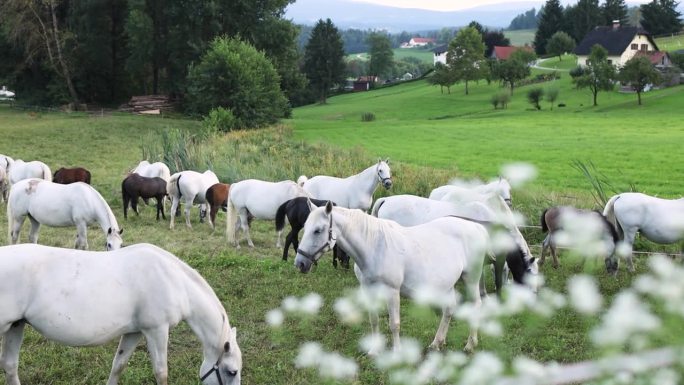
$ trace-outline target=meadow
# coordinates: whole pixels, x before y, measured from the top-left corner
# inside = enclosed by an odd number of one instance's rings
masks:
[[[390,379],[359,351],[358,340],[369,331],[366,322],[349,326],[338,321],[333,310],[334,299],[358,286],[353,272],[333,268],[327,255],[310,275],[301,275],[290,262],[280,261],[282,251],[274,247],[273,223],[255,221],[253,235],[257,248],[237,250],[226,244],[223,228],[225,217],[220,213],[216,231],[198,222],[196,208],[192,212],[193,229],[178,225],[170,231],[167,222],[155,222],[153,206],[144,208],[140,216],[123,221],[119,183],[144,155],[153,160],[161,159],[165,134],[180,131],[198,135],[184,144],[191,150],[198,169],[211,166],[224,183],[252,177],[269,180],[295,179],[302,174],[351,175],[374,163],[378,157],[390,157],[395,184],[391,191],[377,191],[376,196],[405,193],[427,194],[431,188],[454,177],[494,177],[507,162],[529,162],[537,167],[540,175],[532,184],[514,191],[514,206],[534,225],[543,207],[560,203],[594,207],[586,178],[571,165],[574,160],[593,163],[618,190],[630,188],[667,197],[681,196],[683,126],[682,87],[649,92],[639,108],[634,94],[600,93],[598,107],[591,107],[589,91],[573,89],[566,74],[552,86],[559,87],[561,108],[544,105],[542,111],[532,111],[525,98],[526,87],[516,89],[509,108],[496,110],[489,104],[489,97],[500,90],[496,84],[472,84],[471,95],[465,96],[461,85],[452,88],[450,95],[420,81],[369,92],[332,97],[327,105],[314,105],[295,109],[293,118],[269,129],[218,135],[202,141],[199,121],[114,114],[102,117],[83,114],[35,113],[0,106],[0,131],[4,135],[0,153],[27,160],[40,158],[54,170],[61,166],[83,166],[91,170],[94,184],[118,216],[126,244],[149,242],[170,250],[199,271],[208,281],[226,307],[244,355],[244,384],[302,384],[325,383],[312,370],[296,369],[293,362],[302,341],[317,340],[326,348],[355,359],[361,366],[355,384],[388,384]],[[506,318],[502,337],[482,336],[479,349],[495,351],[508,363],[521,354],[542,361],[572,362],[595,357],[601,352],[593,346],[586,333],[598,320],[585,318],[565,307],[549,318],[528,314]],[[106,382],[117,341],[96,348],[67,348],[47,341],[28,327],[19,366],[21,380],[28,384],[90,384]],[[631,282],[633,276],[622,270],[616,279],[605,274],[601,262],[564,256],[558,271],[545,264],[546,287],[565,293],[567,277],[584,271],[597,277],[601,292],[609,298]],[[170,384],[196,384],[201,357],[199,342],[183,323],[172,332],[169,354]],[[324,303],[318,318],[288,317],[281,329],[271,329],[264,316],[287,296],[302,296],[315,291],[323,297]],[[428,346],[439,319],[431,312],[417,311],[407,300],[402,302],[402,336],[416,338],[421,346]],[[145,347],[141,343],[124,373],[121,384],[153,384],[154,380]],[[39,243],[72,248],[76,230],[43,228]],[[462,322],[452,322],[446,346],[460,350],[468,333]],[[684,334],[669,335],[670,326],[654,336],[654,343],[680,343]],[[104,237],[95,226],[88,233],[92,250],[103,250]],[[534,228],[525,231],[529,244],[538,244],[543,236]],[[672,250],[642,242],[636,246],[643,250]],[[361,114],[369,111],[377,116],[374,122],[361,122]],[[4,206],[0,210],[0,228],[6,225]],[[646,271],[645,263],[639,260],[638,272]],[[381,329],[387,334],[385,318],[381,318]],[[26,224],[21,239],[26,240]]]

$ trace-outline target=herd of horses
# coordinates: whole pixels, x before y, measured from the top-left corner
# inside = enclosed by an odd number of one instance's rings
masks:
[[[436,187],[428,198],[411,195],[394,195],[372,201],[378,185],[390,190],[393,184],[389,161],[379,160],[357,174],[343,178],[322,175],[290,181],[274,182],[250,179],[224,185],[213,172],[182,171],[172,175],[165,163],[141,161],[121,182],[124,219],[130,206],[137,215],[138,200],[156,199],[156,217],[166,219],[163,206],[167,197],[171,200],[170,225],[172,229],[183,202],[187,227],[191,227],[190,209],[199,204],[201,221],[208,215],[213,229],[219,209],[226,210],[226,241],[238,249],[243,238],[254,248],[249,230],[252,219],[276,221],[276,247],[280,247],[286,218],[292,228],[285,238],[282,259],[287,260],[290,247],[295,249],[294,267],[305,274],[330,249],[346,268],[353,258],[355,274],[363,290],[381,289],[386,297],[394,348],[400,347],[399,297],[413,297],[426,288],[441,296],[441,321],[430,348],[438,349],[444,344],[449,324],[458,302],[454,286],[459,279],[464,280],[467,297],[478,309],[484,290],[483,267],[492,263],[497,295],[509,270],[515,282],[537,291],[538,264],[544,263],[546,250],[550,248],[554,267],[559,267],[556,246],[573,244],[573,224],[579,223],[599,247],[594,251],[605,259],[608,272],[617,272],[619,250],[633,272],[632,247],[637,232],[655,243],[675,243],[684,239],[684,199],[667,200],[636,193],[621,193],[611,198],[602,212],[560,206],[546,209],[540,218],[545,237],[540,260],[532,255],[512,208],[511,186],[503,177],[475,185],[452,184]],[[169,328],[185,319],[203,344],[204,359],[198,373],[203,384],[240,384],[242,359],[236,336],[220,300],[202,277],[177,257],[150,243],[122,248],[122,230],[107,202],[90,184],[92,175],[83,168],[60,168],[53,176],[48,166],[39,161],[25,162],[0,155],[0,196],[7,202],[8,236],[11,246],[0,247],[0,335],[3,341],[0,362],[9,384],[18,384],[18,359],[24,325],[28,323],[47,338],[69,345],[97,345],[121,337],[108,382],[115,385],[141,336],[145,336],[157,383],[166,385],[168,373],[166,361]],[[76,250],[36,245],[41,224],[52,226],[77,226]],[[86,228],[96,222],[106,235],[105,252],[88,252]],[[30,244],[16,245],[24,219],[31,221]],[[472,351],[478,343],[478,328],[472,324],[465,350]],[[379,334],[377,312],[370,315],[372,334]]]

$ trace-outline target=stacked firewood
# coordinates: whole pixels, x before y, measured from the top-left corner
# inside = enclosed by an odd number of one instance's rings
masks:
[[[143,95],[141,96],[133,96],[127,104],[122,105],[119,109],[122,111],[144,114],[158,114],[162,111],[170,111],[174,110],[175,106],[168,95]]]

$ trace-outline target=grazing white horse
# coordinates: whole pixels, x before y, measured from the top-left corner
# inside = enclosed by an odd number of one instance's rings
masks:
[[[202,220],[206,215],[207,209],[206,192],[209,187],[219,182],[218,178],[213,171],[208,170],[203,173],[192,171],[183,171],[172,175],[167,183],[167,192],[172,201],[170,225],[171,230],[175,227],[175,216],[180,200],[183,199],[185,206],[185,215],[187,227],[191,228],[190,217],[190,210],[194,204],[200,204],[200,219]]]
[[[684,240],[684,198],[672,200],[658,198],[640,193],[621,193],[610,198],[604,209],[603,214],[615,227],[619,237],[628,248],[626,257],[629,270],[633,272],[634,268],[632,257],[633,244],[637,232],[641,233],[646,239],[659,244],[672,244]]]
[[[309,196],[303,188],[293,181],[270,182],[253,179],[249,179],[232,184],[229,191],[226,216],[227,220],[226,236],[229,244],[233,244],[240,249],[237,233],[238,229],[243,231],[250,247],[255,247],[250,236],[248,218],[250,214],[255,218],[270,220],[275,219],[278,208],[287,201],[299,197],[305,197]],[[281,248],[282,229],[277,231],[276,247]]]
[[[9,167],[8,175],[10,183],[12,185],[24,179],[33,178],[43,179],[47,181],[52,181],[52,173],[49,167],[45,163],[38,161],[25,162],[19,159],[12,161],[8,159]]]
[[[29,235],[29,242],[37,243],[39,231],[41,224],[54,227],[77,226],[77,233],[75,248],[80,249],[88,249],[87,228],[89,224],[97,222],[105,234],[106,238],[105,250],[114,250],[120,248],[122,243],[121,232],[118,223],[110,207],[101,195],[91,185],[81,182],[64,185],[33,178],[19,181],[13,185],[9,195],[7,208],[8,230],[9,241],[15,245],[18,241],[22,225],[28,216],[31,223],[31,229]]]
[[[146,160],[142,160],[130,173],[136,173],[141,176],[151,178],[155,177],[159,177],[163,179],[168,182],[171,176],[170,171],[167,165],[162,162],[151,163]]]
[[[354,270],[362,288],[379,286],[386,292],[394,349],[400,348],[400,295],[411,297],[425,289],[444,297],[441,322],[430,348],[438,349],[444,344],[451,317],[457,305],[457,299],[454,285],[463,274],[468,295],[478,309],[481,303],[479,285],[484,260],[489,248],[489,236],[485,227],[477,223],[454,217],[446,217],[413,227],[404,227],[392,221],[375,218],[361,211],[335,207],[328,203],[325,207],[313,208],[305,224],[303,236],[295,260],[295,266],[303,273],[308,272],[313,264],[327,251],[331,250],[336,242],[355,259]],[[477,327],[472,325],[465,351],[472,351],[477,344]],[[377,313],[370,313],[372,334],[379,334]],[[370,350],[369,355],[378,353]]]
[[[446,194],[451,193],[452,195],[452,199],[458,196],[463,197],[462,201],[467,201],[472,200],[467,197],[472,193],[477,194],[488,194],[493,193],[497,194],[510,206],[512,201],[511,194],[511,187],[507,179],[503,178],[498,178],[486,184],[467,184],[459,181],[455,181],[450,184],[438,187],[432,190],[429,196],[429,199],[442,200]]]
[[[516,283],[528,283],[533,290],[537,290],[535,278],[538,274],[538,265],[536,259],[532,256],[528,244],[515,224],[512,212],[498,195],[491,194],[479,200],[467,202],[460,202],[440,201],[412,195],[398,195],[380,198],[374,204],[371,214],[379,218],[392,220],[403,226],[414,226],[426,223],[438,218],[449,216],[455,216],[493,224],[500,224],[506,229],[514,244],[510,250],[502,250],[502,254],[497,252],[495,280],[498,294],[501,287],[501,277],[505,260],[510,259],[509,264]],[[449,199],[451,195],[447,194],[444,198]],[[524,277],[529,273],[531,277]],[[497,257],[507,257],[502,259]]]
[[[231,328],[224,307],[212,289],[198,272],[173,255],[158,247],[148,244],[137,244],[111,252],[90,252],[28,244],[0,247],[0,335],[2,342],[0,361],[8,385],[19,385],[18,369],[20,349],[25,325],[29,324],[47,339],[69,346],[97,346],[120,336],[107,385],[116,385],[140,339],[145,337],[157,385],[166,385],[168,381],[167,350],[170,329],[182,321],[186,321],[203,346],[203,360],[199,370],[201,382],[206,385],[224,384],[237,385],[241,382],[242,361],[241,352],[236,339],[236,328]]]
[[[338,206],[343,207],[367,211],[371,206],[374,192],[380,183],[387,189],[392,187],[391,171],[387,160],[385,161],[379,160],[377,164],[372,165],[360,173],[346,178],[340,178],[328,176],[317,176],[307,179],[303,176],[297,180],[302,183],[303,188],[311,197],[323,200],[329,200],[335,202]]]
[[[9,174],[8,176],[9,169],[9,165],[15,161],[11,157],[1,154],[0,155],[0,200],[7,201],[7,196],[9,192]]]

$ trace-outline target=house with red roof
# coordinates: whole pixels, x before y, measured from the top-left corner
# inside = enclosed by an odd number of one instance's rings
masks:
[[[430,44],[434,44],[436,40],[432,38],[412,37],[409,42],[402,43],[401,47],[404,48],[422,47],[426,46]]]
[[[498,61],[501,60],[506,60],[510,57],[512,53],[522,49],[529,52],[533,52],[532,47],[528,46],[519,47],[517,46],[494,46],[490,58]]]

